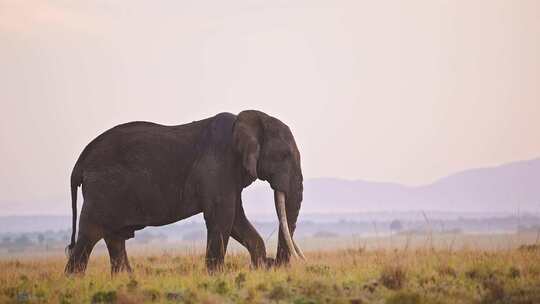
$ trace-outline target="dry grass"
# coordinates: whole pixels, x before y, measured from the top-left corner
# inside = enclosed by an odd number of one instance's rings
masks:
[[[0,302],[59,303],[140,303],[144,302],[219,303],[540,303],[540,251],[515,249],[494,251],[471,250],[463,249],[456,251],[425,249],[403,250],[381,249],[367,250],[351,248],[337,251],[315,251],[307,252],[308,263],[297,262],[286,268],[279,268],[268,271],[250,269],[248,256],[244,254],[227,255],[225,271],[216,275],[208,275],[204,267],[203,256],[199,254],[137,254],[130,256],[134,272],[132,276],[123,274],[111,279],[108,260],[105,255],[94,256],[84,277],[66,278],[62,272],[65,261],[64,257],[12,259],[0,261]]]

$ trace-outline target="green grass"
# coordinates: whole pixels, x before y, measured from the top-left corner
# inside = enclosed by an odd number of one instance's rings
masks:
[[[67,277],[62,273],[66,258],[58,257],[9,259],[0,261],[0,303],[140,303],[144,302],[167,303],[540,303],[540,250],[516,249],[489,251],[462,249],[455,251],[419,248],[415,249],[372,249],[366,250],[354,248],[332,251],[307,251],[308,263],[294,262],[291,266],[269,270],[251,270],[247,254],[228,254],[224,271],[213,276],[206,273],[203,256],[199,254],[176,254],[166,253],[153,255],[136,253],[130,257],[134,275],[121,274],[111,279],[107,255],[101,254],[93,256],[85,276]]]

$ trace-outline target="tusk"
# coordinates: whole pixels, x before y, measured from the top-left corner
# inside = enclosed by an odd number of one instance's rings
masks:
[[[279,191],[274,191],[274,198],[276,206],[276,209],[279,220],[281,230],[290,254],[296,258],[298,257],[288,226],[286,213],[285,202],[285,197],[284,193]]]
[[[300,257],[301,259],[305,261],[306,259],[301,249],[300,248],[293,239],[293,244],[295,249],[297,253]]]

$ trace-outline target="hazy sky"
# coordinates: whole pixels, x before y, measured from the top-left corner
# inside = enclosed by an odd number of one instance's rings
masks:
[[[540,1],[485,0],[331,1],[40,1],[0,0],[0,202],[55,201],[68,202],[69,174],[78,155],[87,143],[101,132],[117,124],[134,120],[146,120],[166,124],[178,124],[204,118],[225,111],[236,113],[244,109],[258,109],[280,118],[291,127],[301,150],[305,177],[334,177],[398,182],[413,185],[427,183],[450,173],[471,167],[488,166],[540,156]]]

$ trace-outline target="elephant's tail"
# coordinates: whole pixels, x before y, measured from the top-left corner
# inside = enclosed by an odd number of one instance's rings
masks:
[[[72,212],[72,230],[71,241],[67,248],[68,255],[71,255],[71,251],[72,251],[74,247],[76,242],[75,238],[76,236],[77,214],[77,193],[78,187],[82,182],[82,177],[78,169],[78,166],[76,165],[72,173],[71,178],[71,190]]]

